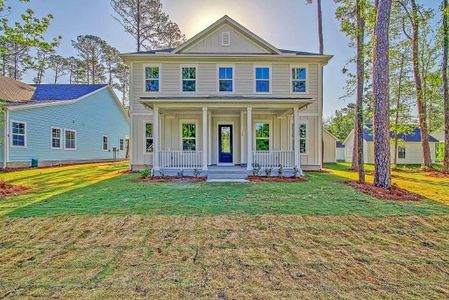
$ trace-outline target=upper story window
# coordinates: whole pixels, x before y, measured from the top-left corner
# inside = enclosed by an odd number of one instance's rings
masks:
[[[107,136],[103,136],[103,150],[106,151],[107,151],[109,147],[108,146],[108,138]]]
[[[233,92],[233,67],[219,67],[219,92]]]
[[[307,70],[305,67],[293,67],[292,70],[292,92],[295,93],[306,93]]]
[[[256,92],[259,93],[269,93],[270,91],[270,68],[268,67],[256,67],[255,70],[255,82]]]
[[[145,126],[145,150],[148,154],[149,153],[153,152],[153,137],[152,130],[153,124],[151,123],[146,123]]]
[[[231,39],[230,32],[223,32],[222,35],[222,46],[230,46],[231,42]]]
[[[11,130],[12,132],[12,146],[17,147],[25,147],[26,145],[26,124],[23,122],[17,122],[13,121]]]
[[[181,126],[182,138],[182,142],[181,140],[182,146],[182,150],[185,151],[196,151],[196,123],[192,122],[183,122]]]
[[[256,131],[256,151],[266,151],[270,150],[270,124],[265,122],[257,122],[255,127]]]
[[[148,92],[158,92],[159,90],[160,84],[160,68],[157,66],[148,66],[146,67],[145,68],[145,91]]]
[[[62,146],[62,141],[61,143],[62,137],[62,133],[60,128],[51,128],[51,147],[54,149],[60,149]]]
[[[197,71],[196,67],[182,67],[182,72],[181,70],[182,76],[182,91],[185,92],[194,92],[196,91],[196,87]]]
[[[75,150],[76,148],[76,131],[67,129],[65,129],[65,149],[70,150]]]

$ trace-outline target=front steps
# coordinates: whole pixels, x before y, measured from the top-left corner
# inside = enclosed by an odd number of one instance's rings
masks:
[[[246,168],[234,166],[229,167],[211,167],[208,169],[207,180],[209,182],[248,182],[247,178],[248,174]]]

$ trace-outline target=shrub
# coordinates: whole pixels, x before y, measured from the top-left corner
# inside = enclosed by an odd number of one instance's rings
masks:
[[[144,169],[140,171],[140,174],[141,178],[148,178],[151,174],[151,170],[148,168],[144,168]]]
[[[293,169],[293,172],[292,177],[297,177],[298,173],[299,173],[299,169],[295,166]]]
[[[267,177],[271,176],[272,172],[272,169],[270,168],[265,168],[264,172],[265,170],[265,176]]]
[[[284,173],[283,165],[281,164],[279,164],[278,171],[278,175],[279,177],[283,177]]]
[[[184,176],[184,172],[183,174],[184,170],[180,170],[177,174],[177,178],[183,178]]]
[[[201,173],[201,170],[199,169],[195,169],[197,168],[193,169],[193,176],[197,178],[200,177]]]
[[[252,173],[253,171],[253,176],[259,176],[261,168],[259,164],[257,163],[253,163],[253,168]]]

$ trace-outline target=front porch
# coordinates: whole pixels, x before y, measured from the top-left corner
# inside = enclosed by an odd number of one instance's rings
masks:
[[[270,171],[273,176],[277,176],[281,167],[286,177],[294,174],[303,175],[301,161],[310,161],[310,157],[316,150],[313,144],[316,139],[308,135],[312,124],[308,125],[308,121],[300,120],[300,110],[306,105],[258,105],[244,106],[237,104],[224,106],[210,105],[193,106],[187,105],[181,109],[179,105],[164,105],[152,104],[153,113],[152,128],[146,132],[146,152],[151,155],[148,160],[152,166],[155,174],[164,174],[168,176],[177,176],[182,169],[184,175],[200,174],[204,176],[221,172],[225,174],[233,167],[245,176],[253,174],[253,169],[259,169],[260,175]]]

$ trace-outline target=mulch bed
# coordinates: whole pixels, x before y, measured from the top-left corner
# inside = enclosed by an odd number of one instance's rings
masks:
[[[449,174],[442,173],[442,172],[435,171],[428,174],[429,177],[438,178],[449,178]]]
[[[248,180],[249,180],[252,182],[304,182],[308,181],[304,178],[302,177],[272,177],[252,176],[248,176]]]
[[[0,182],[0,199],[3,199],[9,197],[15,196],[23,193],[30,188],[27,187],[15,185],[12,185],[5,182]]]
[[[135,181],[140,182],[171,182],[175,183],[192,182],[203,182],[207,180],[207,178],[205,177],[195,177],[187,176],[179,178],[177,177],[168,177],[152,176],[154,177],[140,178],[135,179]]]
[[[372,196],[378,199],[383,200],[409,201],[420,201],[426,199],[422,196],[400,188],[394,184],[388,191],[382,188],[376,187],[370,184],[364,183],[360,183],[356,181],[347,180],[349,181],[344,181],[344,183],[351,186],[357,190],[361,192]]]

